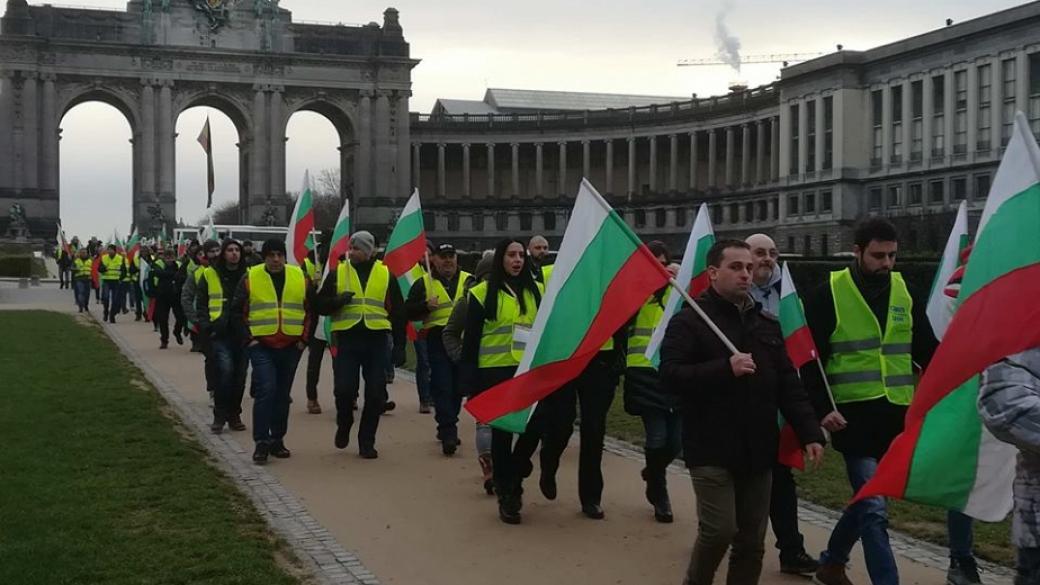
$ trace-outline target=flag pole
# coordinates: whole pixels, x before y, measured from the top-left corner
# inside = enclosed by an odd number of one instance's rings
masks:
[[[814,360],[817,364],[829,399],[834,411],[840,413],[835,401],[824,367],[820,358],[818,355],[814,355]]]
[[[740,353],[736,347],[700,307],[683,287],[673,277],[668,279],[671,286],[682,295],[688,305],[691,306],[698,315],[708,326],[718,338],[727,348],[731,353],[736,354]]]
[[[425,285],[427,301],[433,300],[432,291],[432,273],[429,256],[429,252],[427,251],[424,256],[425,266],[426,264]]]

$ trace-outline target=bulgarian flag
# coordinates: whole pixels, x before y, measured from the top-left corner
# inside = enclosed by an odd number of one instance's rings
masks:
[[[385,250],[383,262],[395,277],[400,278],[422,261],[426,252],[427,241],[424,226],[419,193],[417,188],[407,202],[390,236]]]
[[[710,218],[707,204],[702,204],[695,219],[690,237],[687,243],[676,281],[684,285],[689,284],[688,292],[693,299],[699,296],[709,287],[707,272],[707,253],[715,242],[715,237]],[[664,306],[664,315],[652,335],[644,357],[656,365],[660,362],[659,351],[670,319],[682,309],[683,297],[678,291],[670,290]]]
[[[796,369],[806,364],[817,359],[819,355],[806,320],[803,304],[798,294],[786,262],[782,267],[781,294],[779,302],[779,321],[788,355]],[[777,422],[781,428],[779,456],[778,460],[783,465],[801,470],[805,468],[801,444],[793,428],[780,417]]]
[[[962,277],[965,269],[964,256],[969,244],[967,209],[967,201],[961,201],[952,230],[946,245],[940,265],[933,283],[926,310],[928,318],[937,339],[942,340],[955,311],[960,281],[959,278],[951,290],[949,286],[955,274]]]
[[[309,171],[305,171],[303,188],[301,194],[297,200],[291,218],[286,236],[287,264],[298,266],[302,267],[309,251],[315,247],[311,234],[314,229],[315,221],[313,209],[313,197],[310,179]]]
[[[398,279],[398,283],[402,293],[403,298],[407,299],[411,289],[416,281],[424,277],[426,273],[423,270],[420,264],[416,264]],[[413,321],[406,324],[406,333],[409,340],[414,341],[419,339],[419,333],[423,328],[423,321]],[[427,291],[429,291],[429,285],[427,284]]]
[[[955,312],[937,350],[921,380],[907,414],[904,433],[897,437],[880,463],[876,476],[857,493],[856,500],[880,494],[956,510],[983,521],[1000,521],[1012,509],[1012,486],[1017,449],[994,438],[981,422],[977,412],[979,374],[990,365],[1008,356],[1040,345],[1040,312],[1030,300],[1040,297],[1040,179],[1040,152],[1025,116],[1018,111],[1009,143],[997,172],[981,218],[970,259],[960,289]]]
[[[525,430],[534,404],[576,377],[584,370],[606,341],[634,315],[650,295],[668,283],[669,275],[647,248],[587,180],[583,179],[555,264],[554,270],[536,317],[527,346],[515,377],[484,392],[466,403],[466,409],[479,421],[510,432],[519,433]]]
[[[329,254],[322,274],[321,283],[324,284],[325,280],[329,274],[338,268],[339,257],[346,254],[349,250],[350,234],[349,200],[346,200],[337,219],[329,248]],[[331,320],[326,316],[320,316],[315,334],[318,339],[325,341],[332,339]],[[335,348],[330,347],[331,352],[335,355]]]
[[[66,236],[59,221],[56,225],[57,225],[56,243],[60,250],[64,251],[71,259],[72,255],[72,251],[66,239]]]
[[[127,243],[127,258],[130,263],[133,263],[136,257],[140,253],[141,243],[140,236],[136,228],[132,232],[132,233]]]

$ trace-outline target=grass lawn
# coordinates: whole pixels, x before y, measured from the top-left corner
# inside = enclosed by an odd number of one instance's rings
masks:
[[[252,505],[223,474],[207,462],[207,454],[171,416],[167,404],[95,325],[78,325],[72,316],[43,312],[0,312],[0,373],[0,433],[8,450],[0,460],[0,583],[21,584],[284,584],[299,583],[290,553],[271,534]]]
[[[840,454],[828,447],[823,464],[819,470],[803,473],[795,472],[800,498],[834,509],[841,509],[852,495],[845,473],[844,465]],[[890,524],[894,529],[937,544],[946,546],[946,512],[940,509],[891,499],[889,505]],[[981,558],[1008,566],[1014,566],[1014,550],[1010,543],[1010,520],[993,524],[975,522],[975,542],[976,552]],[[644,434],[641,420],[623,411],[620,388],[608,416],[607,427],[609,435],[640,445],[644,444]],[[814,554],[820,551],[809,551]]]

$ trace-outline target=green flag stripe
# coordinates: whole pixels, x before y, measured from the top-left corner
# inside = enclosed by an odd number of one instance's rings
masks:
[[[569,358],[578,347],[599,310],[603,295],[621,268],[637,248],[637,244],[629,237],[623,224],[612,212],[605,220],[585,250],[558,294],[552,312],[549,316],[532,363],[532,367]]]
[[[385,251],[388,253],[416,239],[424,230],[422,213],[418,211],[404,216],[399,219],[390,237]]]
[[[301,196],[301,201],[298,213],[295,219],[299,222],[312,210],[312,198],[311,191],[307,189]]]
[[[1015,270],[1040,262],[1040,251],[1034,246],[1022,245],[1021,236],[1036,229],[1040,224],[1040,184],[1035,184],[1026,190],[1011,197],[998,208],[977,238],[971,254],[973,258],[983,259],[970,263],[964,277],[960,298],[965,300],[992,281]]]
[[[707,267],[707,253],[715,241],[715,235],[712,233],[701,237],[697,242],[696,251],[696,255],[693,267],[693,276],[695,277],[705,271]]]
[[[785,296],[781,297],[779,304],[779,319],[782,332],[785,338],[789,336],[800,328],[807,326],[804,314],[799,297],[795,294]]]

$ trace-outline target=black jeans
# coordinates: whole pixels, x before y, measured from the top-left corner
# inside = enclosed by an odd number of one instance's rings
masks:
[[[346,342],[341,338],[337,344],[337,353],[334,363],[334,392],[338,427],[350,429],[354,422],[353,405],[358,398],[361,376],[365,380],[364,401],[358,433],[358,442],[360,447],[374,447],[379,423],[387,401],[387,388],[386,369],[390,359],[387,340],[390,332],[372,331],[365,335],[351,334]]]
[[[781,562],[792,560],[804,551],[804,539],[799,530],[798,519],[798,507],[796,485],[790,468],[779,463],[774,466],[771,493],[769,516],[773,532],[776,538],[776,547],[780,552]]]
[[[518,435],[492,427],[492,470],[496,493],[500,496],[519,495],[519,489],[523,480],[530,475],[533,469],[531,459],[543,435],[545,422],[545,411],[538,407],[529,421],[525,432]]]
[[[226,421],[230,418],[240,416],[248,363],[245,349],[238,340],[221,339],[212,342],[212,352],[211,361],[215,361],[215,372],[217,376],[214,400],[214,412],[215,418],[221,418]]]
[[[579,468],[579,498],[583,506],[600,504],[604,483],[601,466],[607,415],[614,397],[618,380],[611,372],[606,358],[602,355],[595,358],[577,378],[545,399],[538,408],[546,407],[544,441],[540,455],[542,473],[554,474],[558,468],[560,459],[571,437],[579,405],[581,410]]]
[[[179,302],[175,302],[159,297],[157,297],[153,319],[159,328],[161,341],[165,343],[169,340],[169,316],[172,309],[175,320],[174,332],[175,336],[182,334],[186,328],[183,310]]]
[[[462,396],[458,386],[458,368],[451,360],[443,344],[442,337],[438,334],[427,337],[426,344],[431,375],[430,393],[434,405],[438,440],[445,441],[458,440],[458,430],[457,425],[462,402]]]
[[[306,377],[306,396],[308,400],[317,400],[317,387],[320,380],[321,367],[324,355],[327,349],[327,344],[325,341],[318,339],[312,335],[308,343],[308,351]]]

